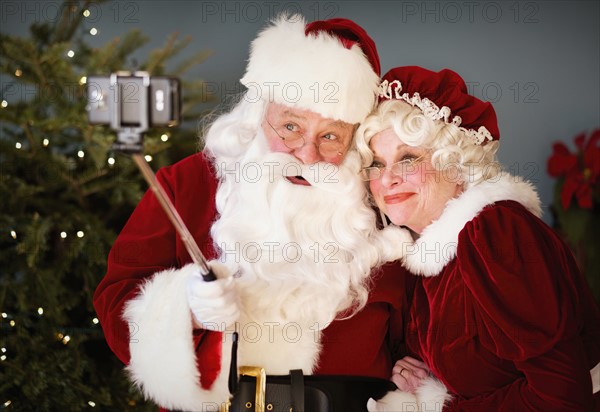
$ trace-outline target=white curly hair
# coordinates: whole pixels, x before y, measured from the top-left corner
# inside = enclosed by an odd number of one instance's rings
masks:
[[[390,128],[395,132],[401,142],[412,147],[422,147],[432,152],[432,158],[431,162],[437,170],[446,170],[451,167],[459,169],[458,179],[464,182],[464,189],[486,180],[493,179],[503,171],[496,157],[496,153],[498,149],[498,141],[491,141],[481,145],[476,145],[455,124],[448,124],[441,120],[434,120],[424,115],[420,109],[400,100],[386,100],[379,105],[367,118],[358,129],[356,133],[355,144],[361,156],[363,168],[371,165],[373,160],[373,153],[369,146],[371,139],[378,133]]]

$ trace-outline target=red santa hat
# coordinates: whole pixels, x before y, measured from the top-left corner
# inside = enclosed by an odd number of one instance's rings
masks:
[[[271,25],[262,31],[252,43],[248,65],[241,82],[248,88],[247,99],[265,100],[315,112],[326,118],[331,118],[351,123],[360,123],[375,106],[378,92],[380,69],[379,58],[375,44],[366,31],[351,20],[340,18],[314,22],[307,25],[301,16],[281,16],[273,21]]]
[[[394,99],[399,99],[419,108],[428,117],[435,120],[441,119],[445,122],[454,124],[464,131],[468,138],[472,139],[474,144],[483,144],[488,141],[499,140],[499,130],[495,111],[491,103],[482,101],[469,94],[464,80],[454,71],[447,69],[435,72],[416,66],[405,66],[392,69],[383,76],[379,95],[380,101]]]

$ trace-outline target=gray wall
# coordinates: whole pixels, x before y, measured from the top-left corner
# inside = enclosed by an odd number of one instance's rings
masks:
[[[174,32],[194,37],[193,46],[188,50],[212,49],[214,54],[192,73],[208,82],[206,87],[220,98],[243,90],[237,81],[243,73],[249,42],[266,21],[283,10],[300,12],[309,20],[342,17],[353,19],[368,31],[377,44],[384,72],[397,65],[420,65],[435,70],[447,67],[460,73],[476,97],[493,102],[499,118],[501,137],[500,161],[513,173],[523,175],[537,186],[545,209],[544,219],[551,224],[548,206],[551,201],[553,180],[546,174],[546,161],[551,152],[552,141],[563,140],[571,147],[573,135],[600,127],[600,1],[282,1],[122,1],[92,7],[86,27],[96,27],[100,33],[92,38],[92,44],[104,44],[116,36],[136,27],[151,37],[151,42],[139,51],[138,56],[164,44],[167,36]],[[24,34],[30,23],[37,19],[54,19],[60,2],[44,1],[32,2],[2,1],[1,31]]]

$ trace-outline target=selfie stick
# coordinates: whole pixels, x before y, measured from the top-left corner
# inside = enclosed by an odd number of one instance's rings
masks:
[[[117,150],[124,153],[130,153],[134,161],[182,240],[193,261],[199,268],[204,281],[209,282],[216,280],[216,277],[187,227],[164,189],[158,181],[155,175],[142,154],[142,134],[148,127],[148,118],[143,116],[134,126],[124,127],[121,117],[122,108],[118,107],[122,104],[119,94],[120,87],[116,75],[111,75],[111,89],[114,94],[112,101],[121,103],[114,105],[111,116],[111,127],[117,131],[117,142],[112,146]],[[231,358],[228,383],[229,392],[233,395],[238,389],[237,364],[238,331],[234,331],[232,335],[232,341]],[[146,93],[142,93],[140,101],[142,107],[148,107],[148,93],[146,88]],[[148,76],[142,77],[144,85],[149,85]],[[176,125],[175,121],[170,125]]]
[[[199,268],[204,281],[215,281],[216,277],[183,220],[148,164],[142,154],[142,135],[148,128],[149,124],[148,113],[145,112],[146,108],[153,106],[163,107],[166,111],[168,101],[157,102],[159,98],[165,99],[169,97],[164,93],[149,97],[150,77],[146,72],[137,72],[133,77],[128,73],[115,73],[110,76],[110,88],[108,106],[110,114],[110,127],[117,132],[117,140],[113,146],[114,150],[131,154],[134,161],[182,240],[193,261]],[[168,126],[176,125],[179,117],[177,113],[169,113],[172,120]],[[171,111],[178,111],[179,106],[173,103]],[[135,99],[131,98],[131,90],[135,90]]]

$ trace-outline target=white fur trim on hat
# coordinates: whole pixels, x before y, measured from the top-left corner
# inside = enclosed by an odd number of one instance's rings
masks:
[[[227,382],[227,373],[223,373],[223,368],[210,390],[204,390],[200,385],[192,334],[192,315],[187,303],[185,291],[186,279],[196,271],[193,265],[188,265],[181,269],[158,272],[142,286],[139,295],[127,303],[123,316],[130,326],[130,350],[131,358],[127,370],[133,382],[141,389],[145,396],[164,408],[192,411],[216,411],[229,397]],[[229,362],[228,351],[224,347],[222,364]]]
[[[347,50],[338,38],[322,31],[305,35],[305,20],[299,15],[279,17],[252,42],[249,61],[246,72],[240,82],[248,88],[246,99],[265,100],[315,112],[326,118],[331,118],[354,124],[362,122],[374,107],[380,79],[357,43]]]
[[[440,217],[425,228],[417,241],[405,248],[404,255],[404,266],[413,273],[428,277],[438,275],[449,262],[453,260],[456,254],[459,233],[464,228],[465,224],[474,218],[488,205],[505,200],[512,200],[520,203],[532,213],[538,217],[542,214],[539,197],[532,185],[524,181],[519,177],[505,173],[492,180],[483,182],[469,188],[457,198],[448,202]]]

